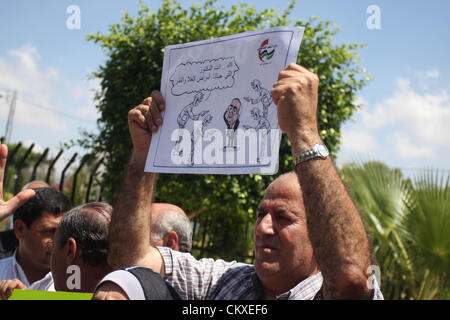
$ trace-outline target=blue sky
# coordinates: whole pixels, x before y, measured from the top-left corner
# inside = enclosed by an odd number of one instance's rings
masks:
[[[335,38],[336,43],[349,42],[365,43],[368,48],[360,50],[362,64],[374,78],[358,95],[365,107],[355,115],[356,123],[350,122],[343,124],[343,143],[337,161],[339,165],[348,161],[360,159],[381,160],[393,167],[405,168],[405,173],[419,167],[434,168],[450,171],[450,144],[448,124],[450,120],[450,45],[448,32],[450,28],[450,2],[445,0],[421,1],[307,0],[298,2],[290,18],[304,20],[315,15],[321,19],[334,21],[341,30]],[[0,96],[0,135],[4,135],[9,108],[4,96],[16,89],[19,93],[11,141],[35,142],[41,150],[49,147],[56,150],[60,143],[79,137],[79,128],[95,131],[98,114],[92,101],[93,93],[99,86],[98,80],[88,80],[88,75],[106,60],[100,48],[93,43],[86,41],[86,35],[95,32],[106,32],[109,25],[119,22],[124,12],[129,12],[133,17],[139,9],[138,1],[109,1],[105,0],[85,1],[44,0],[40,1],[18,0],[3,0],[0,5]],[[70,5],[78,5],[81,11],[81,30],[69,30],[66,26],[66,21],[70,15],[66,11]],[[381,30],[368,30],[366,23],[370,15],[365,11],[371,4],[380,7]],[[273,6],[275,1],[248,1],[259,10]],[[160,1],[142,1],[154,11],[162,5]],[[243,1],[219,1],[217,5],[226,7]],[[280,9],[287,7],[288,1],[276,1],[276,7]],[[204,1],[181,1],[182,6]]]

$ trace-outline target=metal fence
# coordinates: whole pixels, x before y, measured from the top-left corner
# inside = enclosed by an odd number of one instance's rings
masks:
[[[68,196],[74,204],[83,203],[102,200],[102,188],[100,183],[97,187],[97,190],[93,190],[95,178],[99,175],[99,168],[103,162],[103,158],[97,160],[93,155],[89,154],[81,156],[76,153],[71,156],[70,160],[65,163],[63,162],[62,155],[69,150],[60,149],[54,158],[47,159],[50,150],[48,147],[42,152],[37,160],[32,162],[28,160],[35,146],[34,143],[29,146],[21,157],[18,152],[24,145],[20,142],[11,150],[9,150],[5,170],[4,181],[8,181],[9,175],[13,173],[13,184],[4,184],[4,191],[16,194],[20,191],[24,183],[36,180],[39,172],[46,177],[41,180],[52,186],[57,188]],[[79,177],[82,169],[88,170],[88,177],[81,182]],[[55,169],[56,163],[64,165],[62,171],[58,174]],[[76,199],[76,190],[83,190],[83,194]],[[67,179],[71,179],[70,187],[68,189],[66,183]],[[4,137],[0,139],[3,144]],[[60,182],[56,186],[55,182]],[[13,167],[11,171],[11,164]]]

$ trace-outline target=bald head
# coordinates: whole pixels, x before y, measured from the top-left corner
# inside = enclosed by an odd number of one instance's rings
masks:
[[[280,176],[271,183],[266,189],[263,199],[269,197],[276,197],[280,196],[280,193],[288,193],[295,194],[302,202],[302,198],[303,200],[301,189],[297,176],[295,172],[290,172],[284,174]]]
[[[51,188],[51,186],[45,182],[43,181],[35,180],[26,184],[22,189],[22,190],[38,188]]]
[[[175,212],[182,216],[187,217],[186,213],[179,207],[175,205],[167,203],[152,203],[151,208],[151,221],[152,225],[158,220],[161,214],[166,212],[171,211]]]
[[[189,219],[184,211],[179,207],[175,205],[166,203],[153,203],[151,207],[151,244],[155,246],[166,246],[178,251],[186,252],[190,252],[192,247],[192,227]]]

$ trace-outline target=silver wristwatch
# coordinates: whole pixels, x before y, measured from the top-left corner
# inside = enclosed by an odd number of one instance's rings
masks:
[[[317,158],[325,159],[329,156],[329,152],[327,148],[324,144],[318,143],[317,143],[310,149],[309,149],[296,153],[293,158],[295,168],[298,164],[299,164],[306,161]]]

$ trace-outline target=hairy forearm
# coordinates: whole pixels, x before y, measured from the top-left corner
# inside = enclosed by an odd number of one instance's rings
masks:
[[[108,262],[113,268],[117,268],[134,265],[139,265],[143,257],[145,257],[150,249],[150,210],[153,191],[156,178],[156,174],[144,172],[146,154],[142,152],[133,152],[124,180],[117,198],[114,204],[114,209],[111,222],[109,235],[110,249],[108,257]]]
[[[312,160],[297,165],[296,170],[303,195],[306,212],[308,231],[318,266],[324,277],[324,295],[331,298],[348,297],[363,298],[367,296],[369,292],[365,285],[366,278],[365,271],[370,264],[370,254],[367,236],[360,216],[345,188],[337,172],[331,159],[327,158],[326,160]],[[309,143],[303,145],[293,142],[293,152],[307,149],[306,145],[313,145]]]

